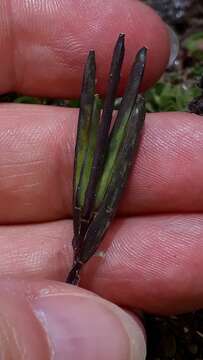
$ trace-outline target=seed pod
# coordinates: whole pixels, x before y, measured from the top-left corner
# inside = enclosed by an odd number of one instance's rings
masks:
[[[124,35],[120,34],[114,50],[110,71],[106,98],[104,102],[104,107],[101,115],[100,101],[98,95],[94,95],[95,89],[95,58],[93,50],[89,54],[85,68],[81,95],[77,137],[75,152],[73,196],[74,232],[73,244],[74,256],[73,265],[66,281],[72,284],[79,284],[79,273],[83,264],[87,262],[97,249],[115,214],[133,162],[135,152],[138,147],[141,131],[144,123],[145,113],[145,105],[143,96],[138,95],[145,68],[147,49],[143,48],[138,52],[131,70],[128,82],[115,122],[111,131],[110,130],[112,119],[113,108],[120,77],[120,73],[124,55]]]

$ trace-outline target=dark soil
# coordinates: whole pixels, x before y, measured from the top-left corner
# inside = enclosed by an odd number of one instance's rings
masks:
[[[189,110],[196,113],[203,114],[203,98],[201,88],[203,88],[203,57],[203,1],[199,0],[170,0],[148,0],[160,13],[164,19],[175,30],[179,37],[180,41],[180,53],[178,58],[171,71],[165,74],[160,82],[149,92],[148,99],[149,101],[148,106],[152,111],[175,110]],[[148,360],[203,360],[203,309],[192,313],[184,314],[178,316],[164,317],[146,315],[146,324],[148,340]],[[182,16],[175,16],[177,15],[175,6],[180,6],[182,2]],[[200,40],[195,49],[195,38],[202,33]],[[199,96],[196,96],[197,86],[198,82],[200,86],[200,91]],[[189,47],[185,46],[187,39],[189,39]],[[173,99],[172,95],[173,91],[175,95]],[[178,96],[180,101],[177,101]]]

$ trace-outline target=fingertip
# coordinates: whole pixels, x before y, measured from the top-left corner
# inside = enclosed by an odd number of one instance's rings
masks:
[[[133,359],[144,360],[146,356],[146,342],[144,329],[137,317],[133,314],[122,309],[110,302],[87,290],[74,286],[52,281],[14,280],[3,278],[0,283],[1,294],[0,307],[0,338],[1,352],[6,358],[10,356],[19,360],[23,350],[29,360],[40,359],[64,359],[68,358],[78,360],[82,359],[93,360],[97,359],[116,360],[129,360]]]
[[[92,359],[127,360],[135,359],[140,360],[145,359],[146,353],[146,346],[144,332],[137,319],[115,305],[91,293],[76,287],[61,284],[60,289],[58,286],[51,294],[45,293],[34,300],[32,304],[36,315],[43,325],[46,324],[45,329],[53,352],[57,358],[67,358],[94,360]]]
[[[97,0],[87,2],[77,1],[77,7],[74,1],[62,2],[37,8],[33,3],[28,6],[26,1],[19,2],[18,12],[13,11],[11,16],[8,5],[3,8],[0,18],[0,50],[2,54],[0,74],[1,78],[0,93],[15,91],[26,94],[40,96],[78,98],[80,92],[83,68],[90,48],[96,51],[97,67],[97,77],[98,93],[105,94],[107,80],[112,53],[116,41],[120,33],[125,33],[126,41],[126,56],[121,78],[120,95],[123,91],[132,64],[137,51],[144,46],[148,48],[148,57],[145,76],[143,82],[143,89],[149,88],[160,76],[164,70],[168,62],[170,50],[170,39],[167,27],[156,13],[149,7],[139,1],[129,0],[124,2],[115,0],[104,2]],[[6,28],[3,20],[6,19]],[[13,38],[14,33],[18,35]],[[15,8],[15,1],[12,7]]]

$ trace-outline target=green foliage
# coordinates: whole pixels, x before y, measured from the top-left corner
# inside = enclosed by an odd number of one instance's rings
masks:
[[[174,111],[187,111],[188,103],[195,97],[200,95],[200,89],[196,86],[187,87],[186,85],[178,83],[179,84],[173,84],[170,82],[165,82],[161,80],[161,81],[156,84],[153,88],[146,93],[146,108],[148,112]]]
[[[13,102],[16,103],[32,104],[43,104],[44,102],[45,101],[38,99],[40,98],[28,96],[18,96],[20,97],[16,97]]]
[[[183,41],[180,55],[177,66],[174,66],[173,70],[165,73],[159,82],[151,89],[146,94],[146,107],[148,112],[175,111],[188,111],[188,104],[196,97],[201,95],[201,91],[197,85],[198,81],[203,74],[203,32],[198,32],[189,36]]]
[[[185,41],[183,41],[183,48],[185,48],[191,56],[196,58],[198,60],[203,60],[203,31],[199,32],[197,32],[192,34],[185,39]]]

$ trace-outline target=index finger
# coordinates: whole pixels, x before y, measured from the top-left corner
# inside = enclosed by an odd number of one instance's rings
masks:
[[[149,49],[148,58],[148,63],[144,80],[144,88],[148,87],[158,79],[166,66],[169,56],[169,37],[167,29],[160,18],[147,6],[138,1],[132,0],[122,1],[112,0],[104,2],[97,0],[84,1],[62,0],[53,1],[43,0],[34,1],[2,0],[0,4],[0,48],[1,58],[0,77],[1,81],[0,88],[0,93],[15,91],[31,95],[57,97],[79,97],[83,65],[89,49],[94,48],[96,52],[98,69],[98,92],[104,93],[109,64],[114,44],[119,33],[122,32],[126,34],[126,47],[127,51],[121,81],[121,92],[124,85],[130,66],[137,51],[140,47],[145,46]]]

